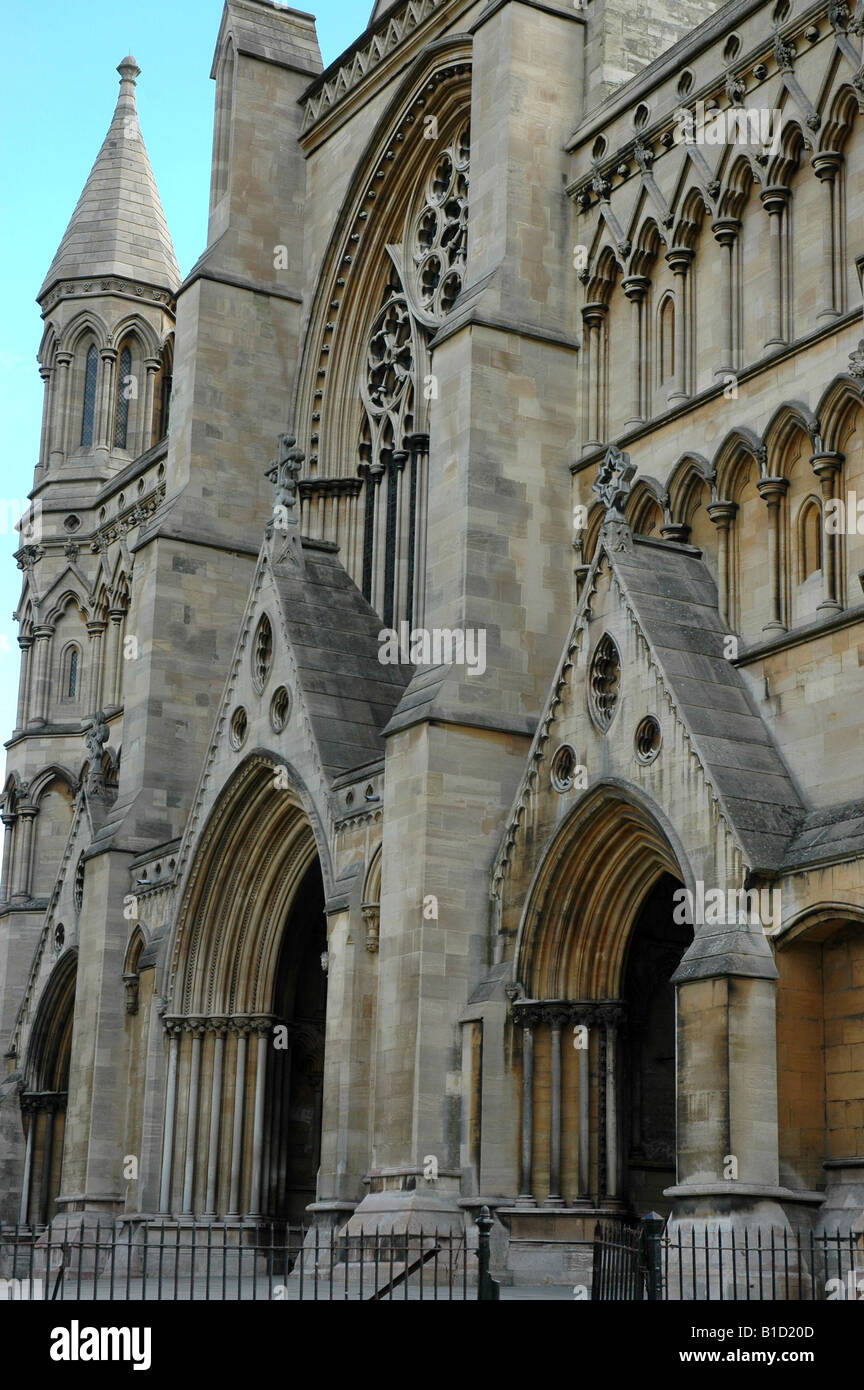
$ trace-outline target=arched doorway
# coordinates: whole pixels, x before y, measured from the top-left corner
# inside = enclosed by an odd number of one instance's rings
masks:
[[[74,1012],[77,953],[70,949],[58,964],[42,996],[31,1034],[25,1066],[25,1088],[21,1094],[22,1119],[25,1131],[25,1165],[20,1216],[21,1223],[45,1226],[57,1213],[57,1200],[60,1190]]]
[[[512,1004],[514,1055],[521,1069],[520,1206],[556,1206],[603,1212],[669,1210],[661,1192],[675,1181],[675,998],[672,976],[692,938],[692,928],[675,924],[673,894],[682,885],[682,872],[670,839],[648,807],[616,787],[598,787],[584,798],[547,849],[524,908],[517,955],[517,978],[525,994]]]
[[[315,1199],[317,1174],[320,1162],[327,977],[321,963],[327,948],[323,887],[317,863],[309,868],[294,901],[285,927],[276,973],[273,1008],[275,1044],[268,1057],[267,1112],[269,1117],[268,1168],[265,1183],[265,1216],[297,1225],[303,1221],[305,1207]]]
[[[264,754],[253,754],[242,764],[216,802],[186,870],[173,947],[169,1007],[166,1013],[166,1097],[159,1199],[160,1212],[248,1223],[252,1219],[298,1222],[315,1195],[321,1148],[326,986],[325,867],[307,798],[299,781]]]

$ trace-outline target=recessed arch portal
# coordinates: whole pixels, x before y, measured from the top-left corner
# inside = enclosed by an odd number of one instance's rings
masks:
[[[44,1225],[56,1215],[61,1176],[72,1039],[78,952],[71,948],[62,957],[53,971],[38,1006],[30,1036],[24,1067],[25,1084],[20,1097],[26,1137],[24,1182],[22,1190],[21,1221]]]
[[[690,926],[675,924],[673,895],[689,875],[657,813],[621,786],[605,785],[588,792],[548,846],[528,896],[517,948],[517,975],[526,995],[513,1004],[517,1054],[521,1052],[522,1096],[520,1204],[578,1205],[619,1209],[664,1208],[663,1190],[675,1181],[675,1000],[672,976],[693,937]]]
[[[161,1211],[247,1220],[254,1217],[299,1221],[315,1192],[321,1137],[326,979],[325,884],[330,882],[329,863],[320,857],[316,817],[304,785],[293,771],[259,751],[247,758],[219,796],[188,866],[175,933],[166,1027],[167,1039],[166,1105],[160,1195]]]

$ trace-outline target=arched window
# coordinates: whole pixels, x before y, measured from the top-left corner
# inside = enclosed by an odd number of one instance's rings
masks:
[[[66,648],[61,661],[61,699],[65,701],[73,701],[77,699],[79,685],[80,653],[78,647],[73,644]]]
[[[98,354],[95,344],[91,343],[87,351],[84,384],[81,441],[81,446],[92,446],[94,438],[94,428],[98,367]]]
[[[815,499],[809,499],[803,506],[799,517],[798,582],[803,583],[814,573],[822,569],[822,524],[821,509]]]
[[[124,345],[119,354],[118,364],[115,414],[114,447],[126,449],[129,423],[129,401],[137,396],[135,379],[132,373],[132,355],[128,345]]]
[[[661,304],[659,316],[659,346],[658,359],[661,385],[674,376],[675,351],[675,311],[674,302],[671,296],[667,296]]]

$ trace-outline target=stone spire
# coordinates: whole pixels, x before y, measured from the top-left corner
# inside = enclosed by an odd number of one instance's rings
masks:
[[[120,91],[112,122],[38,296],[40,301],[58,279],[83,279],[108,275],[121,276],[175,292],[181,279],[160,199],[138,123],[135,96],[135,80],[141,71],[131,54],[119,63]]]

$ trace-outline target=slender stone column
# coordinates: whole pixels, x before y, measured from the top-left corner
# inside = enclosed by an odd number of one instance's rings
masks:
[[[578,1051],[579,1117],[578,1150],[578,1183],[580,1200],[588,1200],[590,1192],[590,1057],[589,1046]]]
[[[98,406],[94,435],[97,452],[107,456],[113,444],[114,407],[116,395],[114,382],[117,357],[117,349],[104,347],[100,351],[101,368],[99,389],[97,394]]]
[[[53,1152],[55,1103],[52,1098],[45,1103],[45,1117],[43,1143],[42,1170],[40,1184],[39,1206],[40,1224],[47,1224],[50,1188],[50,1181]]]
[[[253,1117],[252,1162],[249,1208],[249,1217],[261,1217],[261,1185],[264,1143],[264,1129],[266,1082],[266,1069],[271,1023],[269,1019],[257,1019],[254,1025],[257,1036],[255,1095]]]
[[[91,620],[86,623],[87,632],[91,642],[90,661],[90,681],[87,699],[88,708],[92,711],[101,709],[102,699],[103,652],[103,636],[108,623],[102,620]]]
[[[33,628],[33,635],[35,642],[33,657],[33,680],[31,692],[31,714],[27,727],[38,727],[44,725],[47,719],[50,677],[50,648],[54,630],[53,626],[43,624]]]
[[[670,404],[688,398],[688,364],[689,342],[688,321],[689,312],[688,297],[688,270],[694,255],[693,250],[687,247],[674,247],[665,256],[675,278],[674,359],[674,372],[672,388],[666,398]]]
[[[31,865],[34,822],[38,812],[36,806],[19,804],[18,809],[18,822],[16,840],[16,848],[17,852],[15,864],[13,898],[20,901],[27,901],[31,895]]]
[[[843,164],[843,155],[836,151],[822,151],[812,157],[812,165],[824,191],[822,226],[823,247],[822,254],[822,306],[816,316],[817,322],[826,322],[838,317],[842,310],[842,287],[839,282],[841,270],[839,252],[840,241],[839,224],[839,204],[837,175]]]
[[[603,328],[608,312],[608,305],[599,301],[585,305],[582,310],[583,320],[586,326],[587,348],[583,347],[585,354],[584,371],[584,414],[586,438],[584,448],[588,449],[596,447],[602,442],[601,435],[603,428],[603,402],[604,384],[603,375]]]
[[[160,1188],[159,1211],[165,1215],[170,1211],[171,1179],[173,1158],[176,1105],[176,1094],[179,1048],[181,1025],[177,1023],[166,1023],[166,1031],[169,1036],[169,1049],[163,1146]]]
[[[18,637],[18,641],[21,651],[21,662],[16,721],[16,731],[23,729],[26,723],[28,699],[28,684],[30,673],[32,656],[33,638],[29,636]]]
[[[415,473],[415,509],[413,521],[414,552],[413,573],[413,594],[412,611],[406,615],[414,627],[422,626],[425,609],[427,521],[429,434],[414,433],[407,440],[412,456],[412,469]]]
[[[214,1047],[209,1128],[205,1216],[214,1218],[217,1214],[216,1205],[218,1173],[219,1137],[222,1097],[225,1035],[227,1028],[226,1019],[214,1018],[208,1021],[207,1027],[214,1035]]]
[[[229,1180],[229,1217],[236,1217],[240,1216],[243,1128],[245,1100],[246,1060],[249,1026],[248,1022],[240,1020],[231,1020],[231,1030],[237,1038],[230,1175]]]
[[[191,1057],[187,1120],[187,1129],[182,1209],[183,1215],[192,1215],[194,1211],[193,1199],[199,1100],[199,1091],[202,1043],[204,1024],[190,1019],[186,1024],[186,1029],[191,1035]]]
[[[4,811],[0,816],[4,829],[2,873],[2,883],[0,883],[0,901],[4,902],[8,901],[12,893],[13,886],[11,882],[13,838],[17,821],[17,815],[10,812]]]
[[[516,1205],[524,1207],[535,1207],[536,1202],[533,1192],[533,1106],[534,1084],[534,1017],[520,1010],[522,1030],[521,1158],[520,1167],[520,1190]]]
[[[30,1113],[30,1122],[28,1127],[26,1140],[24,1168],[19,1216],[19,1222],[22,1226],[27,1224],[29,1215],[30,1193],[35,1135],[36,1113],[35,1107],[30,1097],[22,1097],[22,1111]]]
[[[644,307],[645,299],[651,283],[647,276],[630,276],[621,281],[622,288],[632,307],[632,361],[630,411],[628,417],[624,422],[624,427],[635,426],[644,420],[646,385],[644,378],[646,355],[644,348]]]
[[[383,611],[384,573],[386,558],[386,508],[387,482],[384,465],[379,461],[369,465],[369,475],[372,479],[375,487],[373,510],[373,529],[371,603],[378,613]]]
[[[50,431],[51,438],[49,460],[51,467],[60,466],[66,458],[67,416],[69,412],[69,398],[71,371],[73,353],[63,351],[56,354],[55,365],[58,375],[55,384],[55,392],[53,402],[53,419]]]
[[[617,1023],[612,1018],[605,1021],[606,1039],[606,1153],[607,1173],[606,1190],[608,1199],[617,1199],[619,1192],[619,1155],[617,1073],[616,1059]]]
[[[39,461],[40,469],[44,470],[48,466],[49,456],[51,416],[52,396],[53,398],[52,383],[53,369],[44,366],[39,369],[41,378],[44,384],[42,425],[40,438]]]
[[[771,604],[771,617],[763,627],[763,631],[787,631],[784,617],[782,529],[782,502],[789,485],[788,480],[781,477],[760,478],[755,486],[766,502],[769,510],[768,551]]]
[[[144,364],[146,371],[143,410],[143,414],[141,422],[141,443],[139,452],[144,453],[151,447],[153,440],[154,399],[155,379],[161,364],[158,358],[146,358]]]
[[[733,372],[735,363],[734,354],[734,330],[737,294],[736,255],[736,242],[741,226],[740,220],[736,218],[721,218],[712,224],[712,231],[717,242],[726,252],[726,262],[724,274],[721,278],[722,308],[720,319],[720,360],[714,372],[714,376],[726,376]]]
[[[393,453],[393,461],[396,472],[396,532],[394,561],[395,569],[393,585],[393,624],[397,629],[400,619],[405,618],[410,622],[411,616],[406,610],[409,530],[407,503],[410,491],[410,472],[406,472],[406,464],[410,456],[408,451],[403,449]]]
[[[833,532],[828,532],[824,523],[827,504],[834,496],[844,457],[838,453],[821,452],[813,455],[810,461],[814,471],[819,480],[822,499],[822,552],[823,598],[816,611],[828,612],[841,610],[837,535]]]
[[[786,245],[786,210],[790,194],[789,188],[774,186],[763,191],[760,196],[769,217],[769,240],[772,265],[772,284],[773,292],[769,322],[770,334],[764,345],[766,351],[786,344],[787,295],[787,273],[788,251]]]
[[[543,1203],[547,1206],[564,1206],[564,1200],[561,1194],[562,1104],[562,1078],[561,1029],[568,1016],[567,1010],[553,1008],[544,1011],[544,1020],[549,1023],[550,1031],[550,1121],[549,1144],[549,1193]]]
[[[121,632],[125,610],[121,608],[110,608],[109,613],[110,624],[104,683],[104,691],[107,706],[116,708],[120,705],[122,696],[122,655]]]
[[[738,504],[728,500],[720,500],[708,504],[706,511],[718,530],[718,596],[720,615],[723,621],[729,625],[733,624],[734,604],[731,541],[730,527],[738,509]]]

